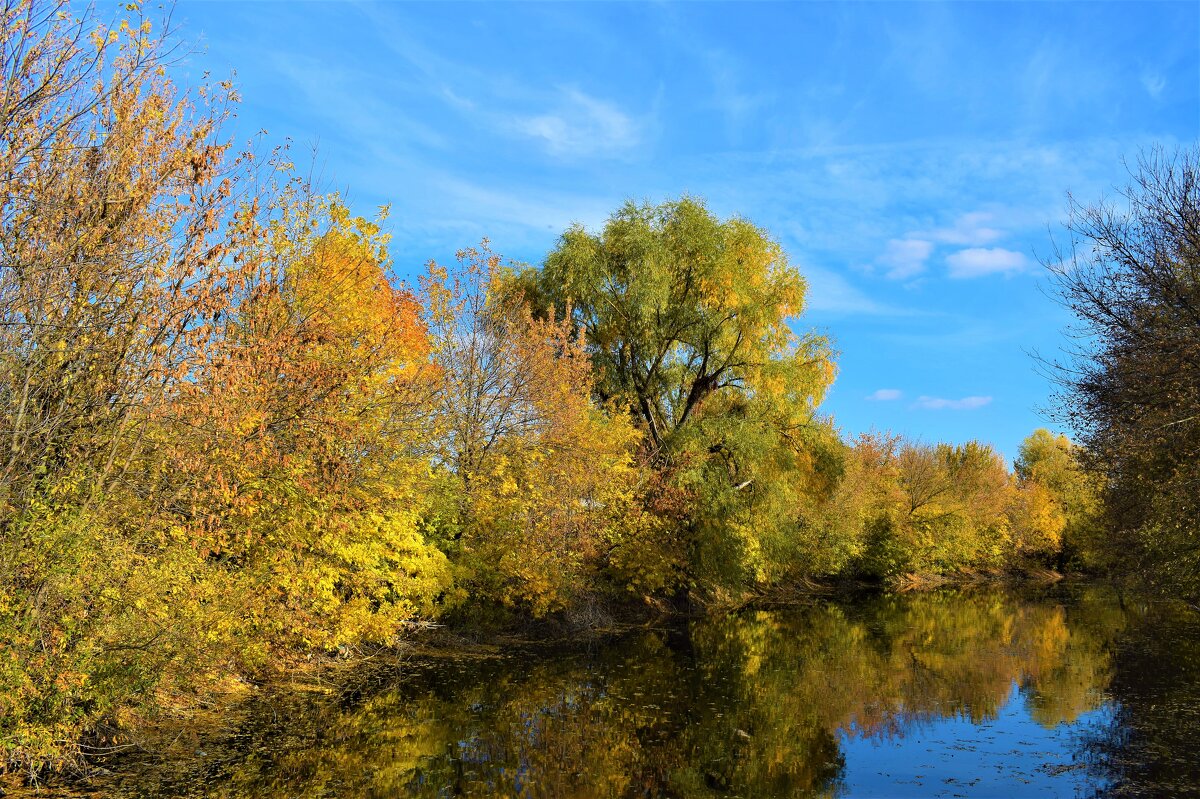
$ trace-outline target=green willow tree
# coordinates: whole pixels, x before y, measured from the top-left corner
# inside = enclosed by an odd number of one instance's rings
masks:
[[[803,311],[806,283],[777,242],[745,219],[718,220],[700,201],[686,198],[657,205],[625,203],[597,235],[577,225],[566,232],[541,269],[517,277],[515,284],[545,312],[570,317],[584,332],[596,373],[597,401],[625,407],[645,433],[649,458],[673,489],[685,492],[691,505],[683,535],[656,535],[629,545],[645,548],[648,558],[661,563],[663,546],[673,547],[689,585],[722,590],[768,581],[794,568],[804,572],[836,570],[839,558],[834,544],[806,535],[806,505],[838,472],[836,434],[816,410],[834,375],[833,351],[824,336],[796,333],[791,323]],[[636,573],[639,557],[620,557]]]

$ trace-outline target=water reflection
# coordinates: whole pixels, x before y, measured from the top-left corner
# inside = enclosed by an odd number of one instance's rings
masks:
[[[1163,607],[1130,608],[1137,620],[1121,638],[1113,654],[1111,665],[1112,680],[1107,689],[1113,698],[1114,711],[1106,724],[1086,731],[1083,752],[1095,774],[1107,780],[1109,797],[1200,797],[1200,613],[1171,613]]]
[[[509,797],[756,797],[921,795],[1080,795],[1125,791],[1159,777],[1134,774],[1125,754],[1137,739],[1142,747],[1194,745],[1183,757],[1196,757],[1198,635],[1177,655],[1161,618],[1151,629],[1145,614],[1121,608],[1109,591],[1097,589],[1022,598],[993,592],[927,594],[745,613],[696,621],[680,629],[643,631],[589,650],[413,664],[391,682],[340,699],[300,694],[263,702],[227,740],[207,742],[205,757],[148,768],[126,767],[99,789],[127,796],[320,797],[328,796]],[[1138,724],[1162,694],[1132,691],[1146,681],[1148,664],[1134,658],[1128,668],[1143,672],[1131,678],[1121,670],[1138,635],[1153,658],[1192,658],[1176,680],[1191,681],[1190,730],[1164,742]],[[1132,697],[1114,702],[1114,686]]]

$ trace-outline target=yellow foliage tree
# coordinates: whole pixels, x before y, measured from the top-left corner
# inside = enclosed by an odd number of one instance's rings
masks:
[[[1063,565],[1072,560],[1075,565],[1094,569],[1103,565],[1113,557],[1103,533],[1101,498],[1102,483],[1095,474],[1090,474],[1081,467],[1078,458],[1080,451],[1066,436],[1054,434],[1043,428],[1035,431],[1022,442],[1015,465],[1016,476],[1022,493],[1032,495],[1028,502],[1037,517],[1028,524],[1041,544],[1035,551],[1044,556],[1055,555]]]
[[[454,272],[432,263],[424,283],[439,379],[437,417],[439,470],[449,483],[443,541],[459,563],[477,599],[491,598],[542,615],[568,607],[583,593],[601,568],[611,536],[634,509],[632,499],[638,476],[631,457],[639,435],[622,415],[610,416],[592,406],[592,370],[583,340],[568,319],[533,319],[522,295],[505,282],[510,273],[485,242],[482,248],[461,251]]]
[[[66,2],[16,0],[0,4],[0,431],[0,641],[0,747],[4,762],[29,774],[75,759],[81,734],[120,719],[165,685],[187,691],[190,665],[207,657],[204,638],[195,634],[217,605],[207,587],[192,585],[201,564],[193,552],[170,538],[159,511],[155,438],[170,387],[185,379],[197,344],[209,333],[204,322],[225,303],[217,270],[230,233],[231,179],[240,172],[219,132],[234,99],[227,85],[182,92],[164,72],[174,43],[138,12],[112,26]],[[179,608],[184,595],[195,596],[196,604]]]

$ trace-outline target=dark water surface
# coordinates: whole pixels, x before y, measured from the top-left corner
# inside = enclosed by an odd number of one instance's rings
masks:
[[[1019,592],[976,590],[821,602],[808,607],[741,612],[633,634],[585,648],[410,662],[342,695],[282,694],[262,699],[223,737],[202,742],[202,754],[156,762],[131,760],[110,764],[117,774],[92,784],[99,795],[138,797],[747,797],[981,797],[1200,796],[1200,615],[1132,601],[1123,606],[1106,586],[1064,586]]]

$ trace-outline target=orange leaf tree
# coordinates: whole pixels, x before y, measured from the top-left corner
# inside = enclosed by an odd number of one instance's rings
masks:
[[[232,303],[193,378],[180,388],[175,408],[191,432],[174,442],[182,523],[209,560],[242,589],[255,634],[264,640],[330,647],[367,641],[390,642],[406,621],[431,615],[448,579],[444,555],[424,542],[414,514],[423,467],[417,448],[428,403],[429,341],[414,295],[388,280],[386,242],[377,223],[352,217],[338,197],[318,197],[296,183],[280,190],[272,205],[261,212],[261,230],[236,254],[241,267]]]

